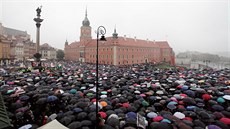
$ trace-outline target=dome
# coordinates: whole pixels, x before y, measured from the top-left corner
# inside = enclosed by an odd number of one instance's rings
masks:
[[[90,23],[87,17],[86,16],[82,23],[83,26],[89,26],[90,24]]]
[[[85,26],[89,26],[90,24],[90,23],[87,17],[87,8],[85,14],[85,18],[82,22],[82,25]]]

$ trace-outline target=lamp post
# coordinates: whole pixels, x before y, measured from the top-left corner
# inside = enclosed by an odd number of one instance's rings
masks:
[[[96,34],[97,32],[97,44],[96,48],[97,46],[96,51],[96,129],[99,129],[99,124],[100,120],[99,122],[98,106],[99,95],[98,94],[98,85],[99,87],[98,82],[99,78],[98,77],[98,48],[99,40],[101,41],[106,41],[105,36],[104,36],[106,32],[106,30],[104,26],[99,26],[97,29]],[[99,35],[102,35],[100,39],[99,39]]]
[[[208,68],[208,63],[210,63],[210,60],[204,60],[203,62],[205,63],[205,67]]]

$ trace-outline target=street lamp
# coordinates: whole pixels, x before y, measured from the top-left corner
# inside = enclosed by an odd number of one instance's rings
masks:
[[[99,87],[98,83],[98,79],[99,81],[98,76],[98,48],[99,40],[101,41],[106,41],[105,36],[104,36],[106,32],[106,30],[104,26],[99,26],[96,32],[97,34],[97,42],[96,57],[96,129],[99,129],[99,124],[100,120],[99,122],[98,106],[99,95],[98,94],[98,85]],[[99,35],[102,35],[100,39],[99,39]]]
[[[204,60],[203,62],[205,63],[206,69],[208,67],[208,63],[212,62],[209,60]]]

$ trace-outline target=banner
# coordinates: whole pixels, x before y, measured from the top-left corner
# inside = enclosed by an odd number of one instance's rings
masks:
[[[141,116],[138,112],[137,114],[137,127],[142,127],[140,128],[146,129],[145,124],[145,120],[143,116]]]

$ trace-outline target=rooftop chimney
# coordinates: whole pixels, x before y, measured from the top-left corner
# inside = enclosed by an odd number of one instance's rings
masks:
[[[126,40],[126,35],[124,35],[124,40]]]

